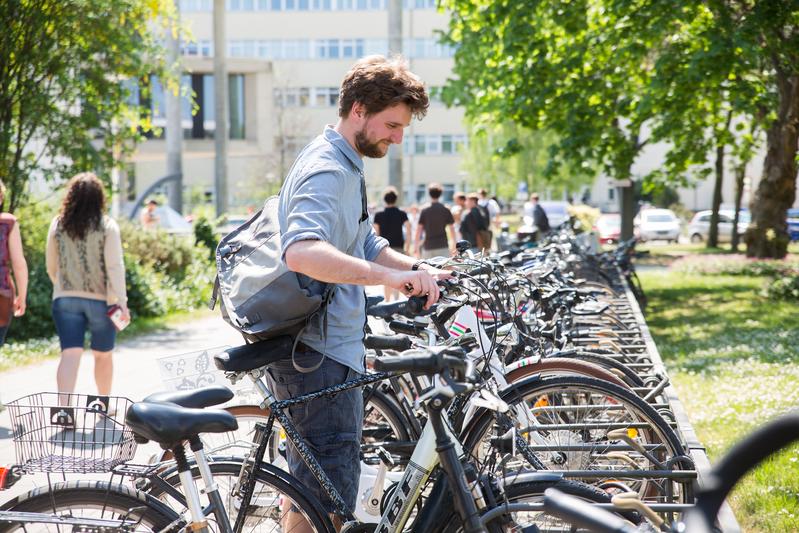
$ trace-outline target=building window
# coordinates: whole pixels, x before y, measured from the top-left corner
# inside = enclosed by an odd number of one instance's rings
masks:
[[[611,187],[608,188],[608,200],[611,201],[615,200],[615,188],[611,186]]]

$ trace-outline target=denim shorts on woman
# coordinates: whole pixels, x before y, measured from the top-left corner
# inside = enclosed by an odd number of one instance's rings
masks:
[[[116,336],[116,328],[106,313],[110,307],[104,301],[78,297],[59,297],[53,301],[52,312],[60,342],[61,349],[84,347],[85,337],[87,329],[91,332],[91,349],[96,351],[105,352],[113,350]]]
[[[311,452],[342,497],[350,511],[354,512],[360,473],[360,444],[364,412],[362,391],[360,387],[337,393],[334,397],[322,397],[306,403],[289,407],[288,413],[299,433],[308,444]],[[305,373],[296,372],[290,358],[270,364],[267,373],[270,389],[278,399],[285,399],[316,391],[360,377],[358,372],[327,357],[316,371]],[[319,501],[328,513],[335,514],[333,502],[308,468],[294,446],[290,444],[287,448],[287,459],[290,473],[302,483]],[[294,358],[300,367],[309,368],[316,364],[322,355],[312,350],[300,354],[299,348]]]

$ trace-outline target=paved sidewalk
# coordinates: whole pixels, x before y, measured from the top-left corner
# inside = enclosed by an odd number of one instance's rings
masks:
[[[138,400],[150,393],[166,389],[161,379],[157,359],[220,346],[242,344],[241,336],[217,316],[205,317],[150,334],[145,334],[118,344],[114,354],[114,379],[112,394]],[[59,359],[52,359],[0,374],[0,389],[3,401],[7,402],[32,393],[56,390],[56,371]],[[0,414],[0,465],[8,465],[15,461],[8,408]],[[91,394],[96,393],[93,375],[93,357],[88,350],[82,360],[75,392]],[[0,493],[0,502],[9,499],[13,494],[37,484],[37,477],[28,476],[11,491]]]

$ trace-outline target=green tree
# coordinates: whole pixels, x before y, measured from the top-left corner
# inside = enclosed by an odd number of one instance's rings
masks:
[[[608,8],[601,2],[590,0],[565,1],[551,0],[443,0],[442,5],[453,13],[445,41],[457,47],[454,71],[458,78],[449,82],[444,93],[445,102],[465,105],[468,117],[489,113],[498,121],[510,120],[529,129],[550,131],[556,135],[546,170],[553,176],[561,166],[598,169],[618,181],[632,178],[632,163],[649,140],[643,125],[649,117],[640,103],[653,73],[651,51],[667,32],[668,20],[662,16],[663,8],[644,4],[638,10],[625,12]],[[647,32],[632,34],[638,17],[650,17],[653,21]],[[630,213],[622,227],[632,230]]]
[[[168,76],[160,40],[161,30],[176,30],[173,25],[175,9],[172,0],[0,0],[0,16],[3,26],[0,36],[0,177],[9,188],[7,209],[13,211],[25,199],[28,181],[35,176],[49,180],[81,170],[93,169],[102,175],[115,163],[115,158],[128,152],[148,121],[131,97],[133,84],[125,81],[142,79],[154,74],[170,82],[169,88],[175,90],[176,79]]]
[[[469,114],[491,113],[496,120],[511,120],[528,127],[552,129],[559,137],[553,156],[554,166],[567,159],[574,163],[597,162],[609,176],[622,180],[631,176],[630,167],[644,145],[657,139],[673,143],[663,169],[647,178],[675,183],[687,179],[686,172],[703,176],[715,171],[718,206],[726,155],[740,152],[737,146],[755,126],[766,131],[767,152],[763,174],[752,207],[754,221],[747,233],[747,254],[762,257],[784,257],[788,243],[784,211],[795,199],[796,161],[799,115],[799,8],[794,0],[759,2],[732,0],[696,1],[667,6],[654,0],[538,0],[442,0],[453,13],[446,39],[457,46],[455,72],[459,78],[450,83],[444,97],[450,102],[464,104]]]

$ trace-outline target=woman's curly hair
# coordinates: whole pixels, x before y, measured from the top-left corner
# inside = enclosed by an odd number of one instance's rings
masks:
[[[83,240],[89,230],[100,230],[106,201],[103,184],[95,174],[90,172],[85,172],[76,175],[70,179],[67,188],[67,193],[62,204],[60,214],[60,225],[69,237],[75,240]]]

